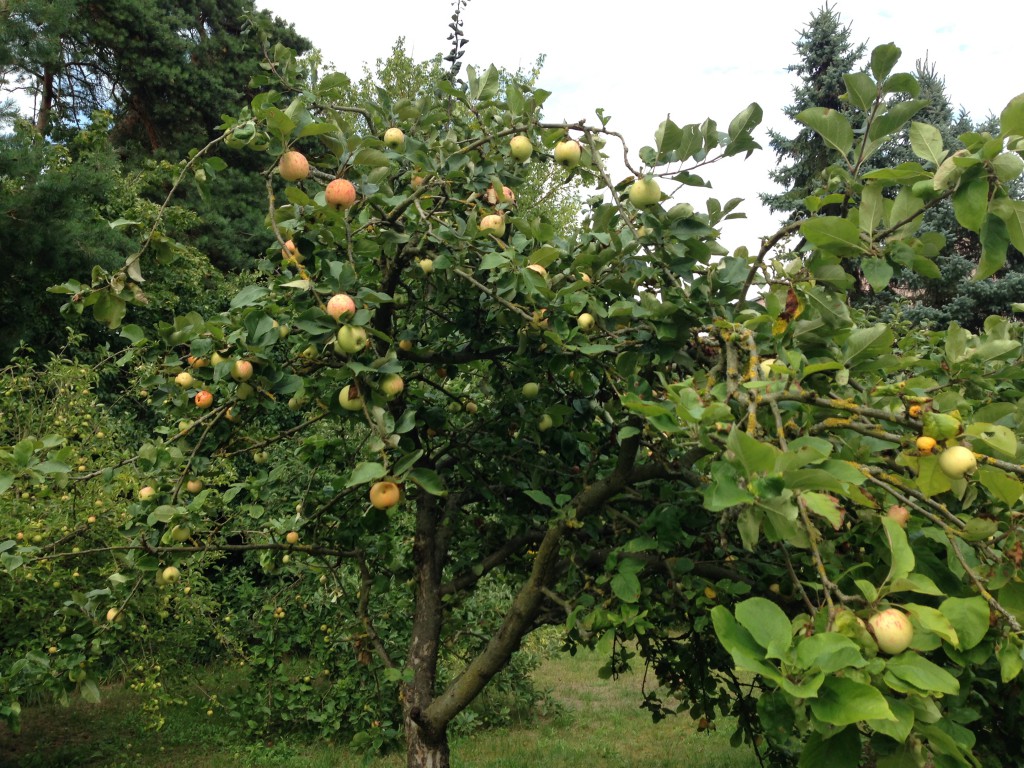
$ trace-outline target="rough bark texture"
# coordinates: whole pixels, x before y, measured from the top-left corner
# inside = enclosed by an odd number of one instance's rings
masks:
[[[36,128],[39,133],[44,136],[48,135],[50,116],[54,98],[54,73],[52,69],[47,68],[44,73],[40,96],[40,103],[36,118]]]

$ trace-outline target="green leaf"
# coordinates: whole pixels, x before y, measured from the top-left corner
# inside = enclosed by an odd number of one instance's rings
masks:
[[[626,603],[634,603],[638,601],[641,593],[641,586],[638,578],[636,574],[632,572],[619,572],[612,578],[610,586],[613,592],[618,599]]]
[[[100,691],[96,683],[93,679],[89,678],[80,683],[80,693],[83,699],[88,702],[94,704],[100,703],[101,699]]]
[[[937,609],[931,607],[908,603],[902,606],[913,618],[915,624],[925,631],[933,633],[955,648],[960,646],[959,636],[950,621]]]
[[[763,116],[763,112],[760,106],[756,103],[751,103],[732,119],[729,126],[728,131],[729,138],[734,140],[744,134],[750,134],[761,122]]]
[[[953,197],[954,210],[958,224],[974,232],[979,232],[985,222],[988,204],[988,183],[986,177],[978,177],[959,187]]]
[[[880,292],[887,288],[894,273],[892,266],[883,258],[865,258],[861,260],[861,268],[866,280],[875,292]]]
[[[981,422],[974,422],[965,427],[965,433],[975,438],[973,442],[976,448],[982,448],[998,457],[1012,461],[1016,459],[1018,444],[1014,432],[1006,426]],[[1015,357],[1019,347],[1019,343],[1011,341],[1012,346],[1008,349]],[[991,340],[1007,342],[1011,340]]]
[[[777,683],[783,678],[776,669],[764,661],[764,651],[754,640],[748,631],[737,623],[728,609],[720,605],[714,607],[711,612],[712,621],[715,632],[721,644],[732,657],[738,668],[759,674],[772,681]]]
[[[886,324],[880,323],[868,328],[858,328],[851,333],[844,346],[843,361],[847,367],[853,367],[856,363],[866,360],[874,360],[880,355],[891,350],[896,337]]]
[[[1000,117],[1000,123],[1001,137],[1005,138],[1012,135],[1019,136],[1024,136],[1024,92],[1012,99],[1002,111]]]
[[[883,197],[883,188],[881,184],[869,183],[864,186],[861,204],[859,210],[859,222],[860,230],[866,234],[870,240],[873,240],[873,233],[883,220],[885,209],[885,201]]]
[[[231,308],[236,309],[242,307],[258,304],[270,292],[265,288],[258,285],[249,285],[244,288],[237,294],[233,297],[230,303]]]
[[[853,132],[848,120],[843,114],[836,110],[820,107],[813,107],[802,111],[794,118],[818,133],[826,143],[846,157],[852,147],[853,141]]]
[[[874,141],[883,140],[887,137],[897,132],[916,114],[931,103],[928,99],[915,99],[894,104],[886,111],[876,117],[869,128],[869,140]]]
[[[880,82],[885,80],[891,72],[896,63],[900,58],[902,51],[897,46],[892,43],[878,45],[872,50],[871,57],[870,66],[872,74],[876,80]]]
[[[852,220],[831,216],[818,216],[806,220],[800,227],[801,234],[811,243],[823,249],[837,253],[863,252],[867,250],[867,245],[862,241],[858,226]]]
[[[976,476],[978,482],[987,490],[1000,501],[1010,507],[1014,507],[1024,493],[1024,483],[1002,470],[994,467],[982,465],[978,468]]]
[[[826,765],[830,768],[857,768],[860,764],[862,748],[860,736],[856,727],[850,726],[827,739],[818,732],[812,732],[800,751],[799,768],[821,768]]]
[[[816,698],[810,700],[811,711],[817,719],[823,722],[839,726],[851,725],[866,720],[896,720],[883,694],[875,687],[846,678],[830,677],[825,680]]]
[[[867,664],[858,645],[851,639],[836,632],[822,632],[801,640],[796,648],[797,662],[804,669],[817,669],[827,674],[847,667],[860,668]]]
[[[770,658],[781,658],[792,644],[792,627],[790,621],[780,607],[765,598],[753,597],[738,603],[735,607],[736,619],[750,634],[753,639],[762,647],[766,649],[766,656]]]
[[[5,472],[0,474],[0,495],[2,495],[13,483],[15,479],[15,475],[13,473]]]
[[[749,475],[774,471],[779,451],[775,446],[760,442],[740,429],[732,429],[726,441],[727,447],[733,451]]]
[[[435,496],[444,496],[447,492],[439,475],[433,470],[425,468],[415,468],[407,474],[406,479],[414,483],[428,493]]]
[[[1012,681],[1019,675],[1024,667],[1024,649],[1015,638],[1006,638],[1003,646],[998,649],[997,656],[1000,666],[1001,680],[1004,684]]]
[[[554,503],[548,495],[542,491],[534,489],[524,490],[524,494],[536,503],[549,508],[554,508]]]
[[[1007,235],[1012,245],[1019,251],[1024,252],[1024,201],[1012,200],[1008,198],[997,198],[991,202],[990,211],[1001,218],[1006,225]]]
[[[909,133],[912,150],[916,156],[926,161],[934,163],[937,168],[948,154],[943,148],[943,142],[941,134],[937,128],[932,125],[915,121],[911,125]]]
[[[888,660],[886,667],[887,672],[917,688],[923,691],[942,694],[955,695],[959,692],[959,683],[956,678],[934,663],[913,652],[905,652]]]
[[[800,494],[809,509],[816,514],[826,519],[836,531],[841,528],[843,520],[843,510],[837,500],[825,494],[807,491]]]
[[[939,605],[940,612],[947,617],[957,632],[962,650],[969,650],[979,644],[989,630],[989,607],[987,601],[981,596],[966,598],[949,597]]]
[[[912,571],[915,565],[915,557],[913,551],[909,545],[905,530],[895,521],[886,516],[881,518],[887,543],[892,556],[889,574],[887,580],[891,581],[907,577]]]
[[[359,485],[365,484],[379,479],[385,476],[387,472],[384,466],[377,462],[359,462],[353,469],[346,484],[345,488],[350,488]]]
[[[843,74],[843,79],[846,86],[849,101],[864,112],[869,112],[878,93],[878,89],[874,80],[866,73]]]
[[[1009,242],[1007,227],[1004,220],[993,214],[987,214],[981,227],[980,236],[982,247],[982,252],[978,267],[973,277],[974,280],[982,280],[994,274],[1005,265]]]
[[[915,713],[912,707],[903,700],[885,697],[890,709],[896,720],[879,719],[867,721],[868,726],[875,730],[888,736],[901,743],[905,741],[913,728],[915,721]]]

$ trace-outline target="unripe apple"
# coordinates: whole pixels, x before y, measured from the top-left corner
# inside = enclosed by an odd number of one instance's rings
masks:
[[[213,404],[213,394],[206,390],[201,390],[194,396],[194,402],[197,407],[201,409],[207,409]]]
[[[544,432],[551,428],[553,425],[553,420],[550,415],[545,413],[539,418],[537,426],[539,431]]]
[[[634,181],[629,190],[629,198],[631,203],[638,207],[645,207],[659,202],[661,198],[661,191],[660,187],[655,179],[648,177]]]
[[[392,373],[384,376],[380,383],[380,389],[389,400],[394,398],[402,392],[404,388],[404,381],[400,375]]]
[[[368,344],[368,339],[366,331],[361,327],[349,325],[344,325],[337,333],[336,339],[338,347],[346,354],[353,355],[365,349]]]
[[[194,381],[194,377],[188,371],[182,371],[176,375],[175,382],[178,386],[184,389],[191,387]]]
[[[269,453],[265,451],[259,451],[253,454],[253,460],[256,464],[261,465],[266,463],[269,459]]]
[[[528,137],[524,135],[517,135],[510,140],[510,148],[512,157],[519,162],[524,162],[529,159],[533,151],[533,147],[532,143]]]
[[[353,206],[356,200],[356,191],[354,185],[349,181],[345,179],[335,179],[329,183],[325,189],[325,199],[327,204],[342,209],[347,209]]]
[[[580,329],[584,331],[590,330],[595,325],[595,319],[593,315],[587,312],[580,314],[577,318],[577,324]]]
[[[369,494],[370,502],[376,509],[383,510],[394,506],[399,502],[401,494],[399,486],[395,483],[390,481],[379,481],[371,486]]]
[[[229,407],[225,413],[225,419],[230,422],[234,423],[238,423],[240,420],[240,418],[234,407]],[[251,390],[250,386],[246,384],[244,385],[240,385],[238,389],[242,390],[243,386]]]
[[[398,345],[400,350],[406,352],[411,352],[414,346],[412,340],[408,339],[401,339]]]
[[[977,461],[973,451],[963,446],[954,446],[944,450],[939,456],[939,467],[949,477],[955,479],[963,478],[967,474],[973,473],[977,468]]]
[[[329,315],[336,320],[347,314],[354,314],[356,310],[356,306],[354,301],[348,294],[340,293],[332,296],[328,301],[326,305],[326,310]]]
[[[298,531],[289,531],[286,535],[286,542],[289,544],[294,545],[298,543],[300,538]]]
[[[535,382],[529,382],[524,384],[521,391],[522,395],[525,399],[533,399],[538,396],[540,388],[539,384]]]
[[[180,525],[176,525],[171,528],[170,537],[174,542],[179,543],[187,541],[191,537],[191,532],[188,526]]]
[[[226,361],[226,358],[219,353],[220,352],[215,351],[211,356],[211,364],[215,367]]]
[[[253,367],[251,362],[239,359],[234,362],[230,372],[231,377],[236,381],[241,382],[249,381],[253,374]]]
[[[192,479],[187,482],[186,487],[189,493],[194,494],[198,494],[202,490],[204,485],[202,479]]]
[[[161,575],[164,581],[169,584],[172,584],[178,581],[180,577],[180,570],[174,566],[169,566],[164,568]]]
[[[465,411],[471,415],[478,413],[478,408],[477,404],[473,401],[468,401],[465,406]]]
[[[308,177],[310,171],[308,161],[302,153],[294,150],[289,150],[282,155],[279,162],[279,171],[282,178],[290,182],[298,181]]]
[[[913,638],[914,630],[909,618],[902,612],[894,608],[889,608],[874,615],[868,621],[880,650],[890,655],[899,654],[909,646]]]
[[[106,620],[111,623],[115,622],[120,621],[121,617],[120,611],[117,608],[111,607],[106,614]]]
[[[565,140],[557,143],[554,150],[554,158],[557,164],[570,169],[576,167],[579,163],[582,153],[581,145],[576,140]]]
[[[434,268],[434,263],[432,259],[428,258],[423,259],[419,260],[418,265],[420,269],[424,274],[431,274]]]
[[[489,214],[482,218],[479,225],[479,231],[492,234],[498,237],[502,237],[505,233],[506,229],[505,221],[503,216],[499,214]]]
[[[138,496],[141,501],[148,501],[155,497],[157,491],[151,486],[144,486],[138,491]]]
[[[243,401],[251,398],[255,393],[254,387],[246,382],[240,382],[236,388],[235,394],[238,399]]]
[[[345,410],[350,411],[358,411],[362,410],[363,402],[358,388],[354,385],[349,385],[342,388],[338,397],[340,406]]]
[[[405,140],[405,136],[402,130],[396,127],[391,127],[385,131],[383,138],[385,145],[394,150],[399,151],[404,147]]]

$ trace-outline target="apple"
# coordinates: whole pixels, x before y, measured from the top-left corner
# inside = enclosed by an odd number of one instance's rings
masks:
[[[284,244],[282,251],[282,255],[285,261],[290,261],[300,265],[303,261],[303,257],[293,240],[289,239]]]
[[[188,364],[192,367],[197,369],[209,366],[209,362],[207,359],[190,355],[187,360]]]
[[[891,505],[888,509],[886,513],[888,517],[904,528],[906,527],[910,514],[909,510],[905,507],[900,505]]]
[[[298,531],[289,531],[286,535],[286,542],[293,545],[298,543],[300,538]]]
[[[358,353],[367,347],[368,343],[368,339],[366,331],[361,327],[346,324],[338,330],[336,338],[338,347],[345,353],[350,355]]]
[[[400,491],[399,487],[396,483],[389,481],[379,481],[371,486],[369,494],[370,502],[376,509],[383,510],[395,506],[400,500]]]
[[[345,179],[335,179],[329,183],[325,189],[325,199],[327,204],[342,209],[347,209],[353,206],[356,200],[356,191],[354,185],[349,181]]]
[[[404,390],[404,381],[400,375],[392,373],[384,376],[380,383],[380,389],[389,400],[399,395]]]
[[[434,263],[432,259],[428,258],[425,258],[418,261],[418,265],[420,269],[424,274],[431,274],[434,268]]]
[[[534,382],[529,382],[524,384],[521,391],[522,395],[525,399],[533,399],[538,396],[540,389],[539,383]]]
[[[356,307],[354,300],[348,294],[340,293],[332,296],[328,301],[326,307],[326,311],[334,320],[339,320],[342,316],[355,313]]]
[[[191,532],[188,526],[182,525],[174,525],[170,531],[170,537],[174,542],[181,543],[186,541],[191,537]]]
[[[526,268],[537,273],[542,277],[547,277],[547,272],[546,268],[539,264],[535,263],[528,265]]]
[[[180,570],[174,566],[169,566],[164,568],[161,574],[164,581],[169,584],[172,584],[178,581],[180,577]]]
[[[944,450],[939,456],[939,467],[949,477],[955,479],[963,478],[967,474],[973,473],[977,468],[977,461],[973,451],[963,446],[954,446]]]
[[[106,616],[106,620],[111,623],[116,622],[121,620],[121,612],[116,608],[112,607],[107,611]]]
[[[307,178],[310,172],[309,164],[305,156],[300,152],[293,150],[289,150],[282,155],[279,162],[279,170],[281,177],[287,181],[292,182],[298,181]]]
[[[937,441],[933,438],[929,436],[919,436],[916,441],[916,447],[921,453],[926,455],[931,454],[937,445]]]
[[[362,410],[363,402],[358,388],[354,385],[349,385],[342,388],[339,394],[338,398],[340,406],[345,410],[350,411],[358,411]]]
[[[141,501],[148,501],[154,498],[156,494],[156,490],[151,486],[144,486],[138,491],[138,496]]]
[[[524,162],[529,159],[533,151],[533,147],[532,143],[528,137],[524,135],[517,135],[512,138],[509,143],[512,157],[519,162]]]
[[[554,158],[556,163],[566,168],[572,169],[577,166],[580,160],[582,152],[581,144],[574,140],[565,140],[557,143],[554,149]]]
[[[424,177],[420,175],[416,175],[410,180],[410,185],[413,190],[418,190],[424,185],[425,181]]]
[[[774,358],[766,358],[761,361],[759,366],[763,377],[768,378],[772,372],[772,367],[777,360]]]
[[[269,459],[269,453],[265,451],[259,451],[253,454],[253,460],[256,464],[261,465],[266,463]]]
[[[241,359],[234,362],[231,369],[230,374],[235,381],[242,382],[248,381],[253,376],[253,367],[251,362]]]
[[[187,491],[192,494],[197,494],[203,489],[204,485],[202,480],[197,478],[188,481],[186,485]]]
[[[403,131],[399,128],[395,127],[391,127],[385,131],[383,138],[385,145],[394,150],[399,151],[404,147],[405,141],[405,136]]]
[[[515,203],[515,196],[513,190],[507,186],[502,186],[501,199],[493,185],[485,192],[485,199],[489,205],[496,205],[499,203]]]
[[[411,352],[414,346],[412,340],[408,339],[401,339],[398,345],[400,350],[404,352]]]
[[[592,283],[592,279],[587,272],[580,273],[580,278],[583,282],[588,284]]]
[[[197,407],[201,409],[207,409],[213,404],[213,394],[206,390],[201,390],[194,396],[194,402]]]
[[[645,207],[659,202],[661,198],[661,189],[656,180],[650,177],[646,177],[636,181],[631,185],[628,193],[630,202],[637,207]]]
[[[174,380],[177,385],[183,389],[191,387],[194,381],[194,377],[188,371],[182,371],[176,375]]]
[[[906,614],[895,608],[889,608],[872,616],[868,622],[880,650],[889,655],[895,655],[900,653],[908,647],[912,641],[914,632],[912,624]]]
[[[490,214],[485,216],[480,220],[479,231],[492,234],[497,237],[501,237],[505,234],[506,228],[504,217],[499,214]]]
[[[226,362],[226,358],[219,353],[220,352],[215,351],[211,357],[211,364],[215,367],[225,362]]]
[[[550,415],[545,413],[540,418],[538,421],[537,427],[539,431],[544,432],[551,428],[553,425],[553,420]]]
[[[245,382],[240,382],[236,388],[235,395],[240,400],[249,400],[255,393],[254,388],[249,384]]]
[[[465,406],[465,411],[471,415],[478,413],[478,408],[477,404],[473,401],[468,401]]]
[[[590,330],[595,325],[595,318],[592,314],[584,312],[577,317],[577,324],[580,329],[585,332]]]
[[[234,423],[238,423],[240,420],[240,418],[234,407],[229,407],[225,413],[225,419],[230,422]],[[239,390],[243,389],[240,385]],[[248,384],[242,386],[248,387]]]

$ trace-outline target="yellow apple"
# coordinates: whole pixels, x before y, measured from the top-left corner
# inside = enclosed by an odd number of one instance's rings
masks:
[[[874,615],[868,621],[880,650],[890,655],[896,655],[908,648],[912,640],[914,632],[912,624],[906,614],[895,608],[889,608]]]
[[[630,187],[628,195],[631,203],[638,207],[645,207],[659,202],[661,198],[661,191],[660,187],[655,179],[648,177],[635,181]]]
[[[291,150],[284,153],[281,157],[279,163],[279,170],[281,177],[287,181],[293,182],[308,178],[310,171],[308,161],[302,153],[294,150]]]
[[[572,140],[565,140],[557,143],[554,150],[554,158],[557,164],[570,169],[575,167],[579,164],[582,153],[582,148],[578,141]]]
[[[529,138],[524,135],[518,135],[509,140],[510,148],[512,157],[520,162],[525,162],[532,154],[533,150],[533,146]]]

